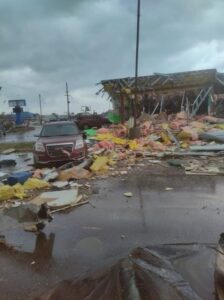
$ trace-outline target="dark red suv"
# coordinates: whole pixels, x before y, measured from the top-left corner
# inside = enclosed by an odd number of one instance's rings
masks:
[[[77,126],[74,122],[66,121],[59,121],[45,124],[42,129],[38,139],[34,146],[34,161],[35,165],[42,166],[50,163],[67,162],[71,161],[80,162],[86,157],[87,153],[87,147],[82,134]]]
[[[111,123],[107,118],[100,116],[102,115],[94,114],[79,114],[77,115],[76,116],[76,120],[77,124],[80,129],[85,129],[95,127],[99,128],[103,126],[111,124]]]

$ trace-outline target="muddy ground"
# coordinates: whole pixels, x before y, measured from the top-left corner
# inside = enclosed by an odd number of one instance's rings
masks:
[[[30,299],[47,291],[64,279],[75,279],[89,274],[94,271],[110,266],[120,258],[126,256],[134,247],[167,244],[183,244],[189,247],[196,247],[190,243],[203,244],[197,254],[188,261],[180,261],[178,267],[186,277],[199,295],[206,300],[214,299],[214,266],[215,252],[211,247],[216,245],[220,233],[224,231],[224,224],[223,177],[213,176],[187,176],[176,168],[144,165],[146,166],[133,169],[128,176],[107,178],[90,182],[93,186],[93,193],[90,199],[91,203],[75,209],[55,215],[54,221],[47,226],[43,233],[38,235],[26,232],[10,219],[1,220],[1,234],[4,234],[9,245],[13,245],[13,250],[0,246],[0,299]],[[124,197],[123,192],[132,192],[134,197],[128,198]],[[173,190],[165,190],[169,187]]]

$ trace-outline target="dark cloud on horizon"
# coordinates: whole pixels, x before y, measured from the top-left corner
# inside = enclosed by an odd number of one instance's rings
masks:
[[[95,109],[102,110],[108,108],[108,102],[94,95],[97,89],[94,85],[102,79],[134,75],[135,38],[136,30],[136,0],[39,0],[0,0],[0,86],[4,87],[0,95],[0,111],[6,110],[7,106],[2,104],[3,99],[15,97],[21,97],[29,99],[29,108],[38,111],[37,96],[40,92],[49,104],[46,108],[47,113],[51,111],[53,105],[55,111],[60,111],[61,105],[65,101],[64,94],[65,81],[68,81],[74,101],[72,105],[72,110],[79,111],[81,105],[90,105]],[[145,75],[155,72],[173,72],[201,68],[217,68],[223,72],[224,39],[222,31],[224,4],[223,0],[191,0],[187,1],[179,0],[162,0],[158,1],[142,0],[139,70],[140,75]]]

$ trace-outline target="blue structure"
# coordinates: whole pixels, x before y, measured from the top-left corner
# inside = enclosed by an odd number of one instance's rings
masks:
[[[11,120],[15,121],[17,125],[18,123],[19,121],[19,124],[21,124],[27,121],[28,120],[30,120],[36,115],[30,112],[22,112],[18,114],[14,114],[10,115]],[[19,117],[19,119],[15,119],[18,117]]]
[[[23,108],[21,107],[26,106],[26,100],[22,99],[18,99],[20,100],[9,100],[8,103],[10,107],[13,107],[13,111],[16,115],[15,121],[17,126],[18,125],[19,125],[23,123],[25,121],[22,121],[21,116],[22,111],[23,113]]]

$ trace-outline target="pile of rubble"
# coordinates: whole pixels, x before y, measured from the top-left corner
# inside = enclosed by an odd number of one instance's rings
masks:
[[[185,170],[185,174],[191,174],[214,175],[223,174],[224,166],[222,162],[222,154],[224,150],[224,119],[220,119],[209,116],[201,116],[197,117],[193,120],[189,120],[186,112],[181,112],[177,114],[168,116],[163,113],[152,117],[146,114],[141,116],[137,123],[140,133],[140,137],[136,139],[128,139],[129,134],[128,123],[124,125],[113,125],[109,128],[102,128],[96,131],[92,129],[85,131],[93,145],[89,148],[89,152],[95,160],[94,164],[90,167],[91,171],[98,175],[105,172],[113,174],[110,170],[115,170],[114,165],[122,166],[127,169],[120,171],[123,172],[134,165],[137,160],[150,160],[155,159],[166,160],[172,158],[179,158],[179,162],[175,161],[167,161],[168,165],[181,167]],[[115,171],[116,176],[120,173]]]
[[[17,220],[17,222],[22,223],[25,231],[37,232],[43,229],[47,223],[53,221],[53,214],[65,210],[89,203],[88,197],[91,192],[91,185],[85,182],[81,183],[76,182],[78,178],[87,178],[90,172],[83,168],[90,161],[86,160],[83,164],[74,167],[73,163],[69,163],[59,168],[52,168],[38,169],[31,171],[25,171],[12,173],[1,181],[0,186],[0,216],[8,216]]]
[[[108,128],[86,130],[89,157],[84,162],[77,166],[72,162],[66,164],[58,168],[33,169],[29,171],[13,173],[2,178],[0,185],[0,201],[3,209],[9,209],[25,205],[26,209],[28,204],[36,206],[35,211],[36,218],[35,225],[39,223],[38,212],[45,209],[45,215],[48,220],[49,214],[80,205],[88,203],[87,197],[91,192],[91,180],[111,176],[126,176],[136,166],[148,166],[157,165],[170,166],[182,169],[185,175],[224,175],[224,165],[222,157],[224,149],[224,119],[219,119],[209,116],[197,116],[194,120],[190,120],[184,111],[174,115],[167,116],[163,113],[152,116],[144,114],[138,119],[137,124],[140,133],[139,138],[129,140],[129,121],[125,124],[112,125]],[[31,228],[33,229],[33,222]]]

